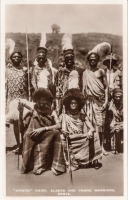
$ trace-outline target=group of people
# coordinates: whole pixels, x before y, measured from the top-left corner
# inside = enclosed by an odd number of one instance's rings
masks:
[[[10,57],[11,62],[6,66],[6,112],[8,112],[10,102],[15,99],[28,99],[30,93],[31,95],[31,101],[34,102],[34,108],[29,110],[26,115],[21,115],[20,119],[12,121],[18,148],[19,146],[19,125],[18,120],[22,121],[22,145],[22,149],[16,148],[15,153],[21,150],[22,156],[22,165],[21,172],[26,173],[32,170],[34,174],[39,175],[50,168],[56,176],[69,170],[69,166],[72,171],[78,169],[82,166],[88,166],[93,165],[96,169],[100,166],[102,155],[106,155],[109,153],[104,150],[104,141],[108,142],[111,150],[112,140],[114,137],[114,148],[120,153],[123,140],[123,105],[122,78],[121,73],[117,68],[118,61],[114,55],[112,58],[112,63],[108,56],[102,63],[108,67],[105,69],[99,68],[98,65],[100,59],[98,53],[92,52],[87,55],[88,66],[86,69],[75,65],[75,57],[74,50],[71,48],[64,49],[63,53],[64,59],[64,64],[58,70],[52,67],[52,63],[47,57],[47,47],[38,47],[37,52],[36,65],[29,70],[22,65],[22,55],[20,51],[14,51]],[[20,113],[24,113],[24,107],[22,103],[18,108]]]

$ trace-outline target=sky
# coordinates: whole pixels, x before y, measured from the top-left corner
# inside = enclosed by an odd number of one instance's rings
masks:
[[[86,33],[93,32],[104,33],[108,33],[122,36],[123,32],[123,10],[122,5],[116,4],[113,5],[109,4],[103,4],[105,5],[99,4],[98,5],[92,4],[82,4],[84,5],[78,4],[43,4],[45,5],[39,4],[30,4],[14,5],[8,4],[5,8],[5,32],[25,32],[27,26],[27,33],[40,33],[42,30],[48,33],[52,31],[51,27],[53,23],[58,24],[61,28],[61,33]]]

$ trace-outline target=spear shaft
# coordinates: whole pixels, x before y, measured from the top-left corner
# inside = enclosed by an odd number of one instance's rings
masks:
[[[29,102],[31,100],[31,96],[30,87],[30,69],[29,62],[28,49],[28,38],[27,29],[27,25],[26,27],[26,45],[27,57],[27,61],[28,75],[28,88]]]
[[[111,50],[110,59],[110,63],[109,76],[109,85],[108,85],[110,88],[110,77],[112,66],[112,44],[111,46]]]

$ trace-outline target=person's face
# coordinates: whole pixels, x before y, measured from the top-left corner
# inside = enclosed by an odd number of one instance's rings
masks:
[[[111,64],[111,69],[117,70],[117,62],[116,64],[113,60]],[[110,69],[110,62],[107,63],[107,68]]]
[[[37,61],[39,65],[40,66],[44,65],[45,61],[46,63],[47,57],[45,52],[40,52],[42,53],[39,53],[37,57]]]
[[[117,63],[113,62],[115,63],[112,62],[112,68],[115,70],[117,70],[118,66]]]
[[[74,99],[75,100],[71,100],[70,105],[71,110],[78,110],[78,102]]]
[[[71,54],[67,54],[65,57],[65,63],[68,68],[71,68],[74,64],[74,56]]]
[[[15,65],[19,65],[21,63],[22,59],[21,55],[18,53],[14,53],[11,59],[13,64]]]
[[[52,103],[43,98],[41,98],[37,103],[38,106],[41,111],[45,113],[49,113],[51,110]]]
[[[93,55],[90,55],[89,60],[88,59],[89,64],[92,68],[97,67],[98,62],[98,58],[95,54],[91,54]]]
[[[117,105],[118,104],[122,103],[123,95],[120,93],[118,93],[114,95],[114,101]]]

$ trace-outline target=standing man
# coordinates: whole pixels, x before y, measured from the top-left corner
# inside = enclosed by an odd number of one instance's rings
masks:
[[[35,90],[39,88],[44,88],[49,89],[52,93],[55,98],[56,89],[55,91],[55,76],[57,71],[56,69],[52,67],[52,63],[51,62],[47,57],[47,53],[46,42],[47,42],[46,33],[44,32],[42,32],[41,35],[40,43],[38,48],[37,49],[37,55],[36,59],[34,63],[35,67],[31,69],[31,76],[32,84]]]
[[[56,76],[56,88],[57,108],[57,113],[60,114],[61,114],[62,110],[62,99],[64,95],[67,90],[73,88],[77,88],[81,90],[82,90],[82,80],[83,68],[76,67],[75,64],[75,56],[72,44],[71,43],[71,39],[68,35],[64,35],[62,39],[62,44],[64,60],[64,66],[59,68],[59,69]]]
[[[39,47],[37,50],[37,53],[36,64],[34,68],[30,68],[32,69],[31,72],[31,76],[32,84],[35,90],[39,88],[43,88],[50,89],[53,95],[55,96],[55,86],[54,84],[55,80],[55,76],[57,71],[56,69],[52,67],[52,63],[51,62],[47,57],[47,48],[43,47]]]
[[[108,89],[107,78],[104,70],[103,69],[99,69],[97,65],[98,65],[99,59],[99,55],[96,53],[91,52],[88,56],[87,59],[89,63],[89,68],[86,69],[83,74],[83,94],[86,96],[85,111],[87,114],[92,124],[96,129],[99,134],[100,138],[100,141],[102,149],[104,155],[108,155],[107,154],[104,149],[103,145],[104,139],[104,128],[105,114],[105,110],[107,106],[108,100]]]
[[[6,67],[5,78],[6,84],[5,82],[6,94],[6,112],[8,112],[8,108],[10,101],[15,100],[13,99],[20,98],[27,99],[28,97],[28,74],[27,68],[22,65],[22,57],[23,57],[22,53],[18,50],[17,50],[13,52],[12,53],[10,57],[11,63]],[[13,128],[17,144],[17,148],[18,147],[19,147],[19,135],[18,120],[14,120],[16,121],[13,121]],[[15,153],[19,152],[18,151],[18,148],[16,149]]]
[[[122,88],[122,74],[118,67],[118,59],[116,55],[115,53],[112,57],[112,59],[110,55],[106,57],[103,61],[103,63],[106,67],[107,65],[107,78],[108,82],[109,90],[110,95],[112,95],[112,92],[114,88]],[[111,60],[111,69],[110,66],[110,58]]]

